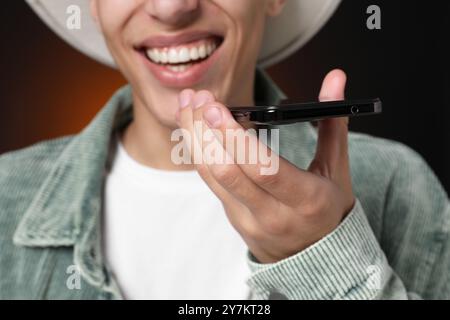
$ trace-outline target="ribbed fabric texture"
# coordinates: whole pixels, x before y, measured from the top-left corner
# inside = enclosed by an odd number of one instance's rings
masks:
[[[354,192],[358,200],[352,211],[335,231],[302,252],[274,264],[259,264],[249,252],[248,262],[252,270],[248,283],[255,299],[268,299],[274,296],[290,299],[450,299],[450,209],[448,196],[432,171],[419,155],[407,147],[398,143],[352,132],[349,136],[349,154]],[[59,299],[121,299],[119,287],[104,261],[101,249],[101,227],[102,187],[114,141],[114,130],[131,120],[131,88],[127,86],[118,91],[87,128],[78,135],[41,143],[26,149],[2,155],[0,161],[0,298]],[[308,122],[273,128],[280,129],[280,154],[300,168],[307,168],[314,155],[317,139],[316,130]],[[256,100],[274,103],[285,96],[263,72],[258,71],[255,92]],[[80,276],[80,288],[70,288],[70,267],[74,265]]]
[[[357,201],[354,208],[338,228],[331,234],[318,243],[313,245],[297,255],[274,264],[262,265],[255,262],[255,258],[249,253],[249,262],[253,275],[249,282],[250,286],[254,288],[255,294],[262,299],[266,299],[271,290],[277,290],[281,294],[292,299],[373,299],[378,295],[377,282],[380,287],[386,282],[386,278],[390,276],[390,270],[385,257],[367,221],[359,201]],[[376,278],[378,271],[381,278]]]

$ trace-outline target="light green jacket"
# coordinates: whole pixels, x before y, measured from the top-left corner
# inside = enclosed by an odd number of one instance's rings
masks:
[[[282,297],[290,299],[406,299],[411,298],[450,299],[450,214],[449,199],[438,180],[420,156],[407,147],[398,143],[352,132],[349,138],[350,161],[354,190],[358,200],[353,210],[336,230],[309,248],[287,259],[274,264],[260,265],[248,255],[252,274],[248,281],[254,299]],[[131,88],[127,86],[117,92],[87,128],[77,135],[44,142],[19,151],[1,155],[0,163],[0,298],[53,299],[121,299],[121,295],[116,282],[104,260],[102,249],[101,221],[103,186],[108,170],[114,145],[113,132],[131,121]],[[314,155],[317,138],[316,132],[312,125],[304,123],[280,127],[280,154],[300,168],[306,168]],[[258,71],[255,92],[256,100],[275,104],[283,95],[263,72]]]

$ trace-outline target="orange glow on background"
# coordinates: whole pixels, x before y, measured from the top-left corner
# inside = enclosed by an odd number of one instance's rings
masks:
[[[383,9],[383,29],[371,32],[366,26],[366,10],[371,0],[356,1],[343,1],[336,13],[322,30],[304,47],[289,58],[268,70],[275,81],[290,99],[302,102],[317,100],[322,80],[326,73],[334,68],[342,68],[348,75],[346,95],[349,99],[381,97],[384,105],[383,115],[375,117],[362,117],[350,122],[351,130],[399,141],[419,152],[431,166],[450,191],[450,157],[448,120],[450,116],[450,50],[448,44],[450,25],[450,7],[448,2],[444,1],[426,5],[420,2],[408,2],[408,7],[397,1],[379,1]],[[25,147],[40,141],[80,132],[106,103],[114,92],[126,82],[119,72],[99,64],[73,49],[46,27],[24,1],[8,0],[0,12],[0,37],[2,44],[0,55],[0,154]]]

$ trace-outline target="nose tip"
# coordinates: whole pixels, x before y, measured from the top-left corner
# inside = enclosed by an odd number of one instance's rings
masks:
[[[148,0],[146,3],[146,11],[154,18],[164,23],[171,24],[179,24],[183,23],[187,20],[192,19],[193,15],[197,12],[199,5],[199,0]]]

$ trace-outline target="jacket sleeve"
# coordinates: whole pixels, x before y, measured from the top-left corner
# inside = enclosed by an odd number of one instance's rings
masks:
[[[377,239],[369,223],[361,203],[358,199],[353,209],[337,229],[317,243],[293,256],[273,264],[259,264],[249,252],[248,261],[252,274],[248,281],[255,299],[270,299],[272,294],[281,295],[289,299],[450,299],[450,240],[448,236],[450,227],[450,209],[448,197],[441,185],[427,164],[415,152],[409,150],[404,152],[389,186],[383,217],[385,221],[382,239]],[[386,244],[389,249],[389,256],[395,260],[395,267],[391,266],[386,254],[382,249],[380,243]],[[396,266],[402,275],[397,275]]]

